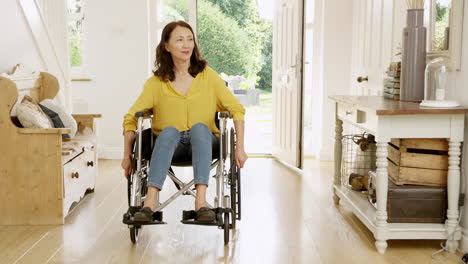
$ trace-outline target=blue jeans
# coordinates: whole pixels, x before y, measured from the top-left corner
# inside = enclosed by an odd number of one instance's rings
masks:
[[[155,186],[161,191],[173,158],[177,159],[178,156],[185,156],[187,151],[192,151],[192,164],[194,172],[194,176],[195,184],[208,184],[210,168],[212,160],[212,147],[218,140],[204,123],[196,123],[190,130],[179,132],[175,127],[167,127],[163,129],[156,139],[151,158],[151,162],[150,173],[148,182],[148,186]]]

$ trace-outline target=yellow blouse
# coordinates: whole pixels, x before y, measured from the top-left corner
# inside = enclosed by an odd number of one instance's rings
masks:
[[[133,130],[137,130],[137,118],[134,116],[135,112],[147,109],[153,109],[152,129],[154,134],[158,135],[163,129],[169,126],[173,126],[181,132],[189,129],[195,124],[200,122],[206,124],[214,134],[219,135],[219,131],[215,124],[215,112],[228,111],[234,120],[244,120],[245,109],[239,101],[226,86],[224,82],[214,70],[207,66],[204,70],[196,75],[186,95],[183,95],[173,87],[170,81],[166,82],[161,81],[158,77],[153,76],[146,81],[143,91],[136,101],[124,117],[123,125],[124,131]]]

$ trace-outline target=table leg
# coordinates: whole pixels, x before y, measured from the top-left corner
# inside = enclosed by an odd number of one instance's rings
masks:
[[[458,205],[459,200],[460,180],[460,168],[461,142],[457,141],[453,141],[449,140],[449,156],[448,161],[449,165],[448,170],[448,180],[447,185],[448,199],[447,222],[447,246],[450,252],[454,253],[458,246],[458,241],[454,239],[455,232],[458,225],[459,214]]]
[[[387,247],[386,236],[385,237],[387,226],[387,211],[388,177],[388,169],[387,171],[388,163],[387,159],[388,153],[387,149],[388,145],[387,141],[379,141],[377,143],[376,158],[377,156],[376,165],[377,169],[376,170],[377,177],[376,182],[377,208],[376,217],[376,227],[375,238],[376,240],[375,245],[377,249],[380,254],[384,254]]]
[[[342,148],[342,137],[343,125],[343,121],[337,118],[336,117],[335,126],[335,133],[334,154],[334,163],[335,167],[334,178],[332,189],[333,193],[333,199],[336,205],[337,204],[338,204],[340,199],[336,193],[335,188],[334,186],[339,187],[337,186],[341,186],[341,170]]]

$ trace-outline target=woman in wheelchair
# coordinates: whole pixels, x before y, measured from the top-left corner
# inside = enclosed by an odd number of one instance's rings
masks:
[[[157,205],[158,195],[162,188],[173,158],[190,148],[192,153],[192,162],[196,189],[195,208],[197,221],[212,221],[215,217],[215,213],[208,209],[206,198],[212,155],[212,145],[218,143],[219,137],[219,131],[215,123],[215,112],[220,111],[228,111],[233,118],[236,134],[235,161],[237,168],[242,168],[247,158],[244,148],[244,119],[245,109],[227,88],[224,82],[213,69],[207,66],[207,62],[201,57],[191,26],[184,21],[170,22],[163,30],[160,43],[157,47],[154,76],[148,79],[141,94],[125,116],[123,121],[124,133],[124,157],[121,164],[127,178],[132,174],[132,148],[137,127],[137,121],[136,112],[146,109],[153,109],[152,132],[157,136],[151,157],[151,165],[147,187],[146,197],[142,209],[134,214],[136,221],[152,221],[153,214]]]

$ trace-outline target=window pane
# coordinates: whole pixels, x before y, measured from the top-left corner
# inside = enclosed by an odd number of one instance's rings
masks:
[[[80,0],[68,0],[68,7],[69,13],[73,13],[71,14],[77,13],[81,13],[82,1]]]
[[[182,20],[188,22],[189,22],[189,0],[163,0],[163,24],[166,24],[172,21]]]
[[[83,28],[84,16],[82,11],[82,7],[83,1],[81,0],[68,0],[68,33],[70,49],[70,65],[73,67],[78,67],[82,65],[82,40]]]
[[[449,1],[437,1],[436,4],[435,30],[434,47],[434,51],[439,51],[448,50],[449,29],[449,25],[450,13],[451,5]]]

